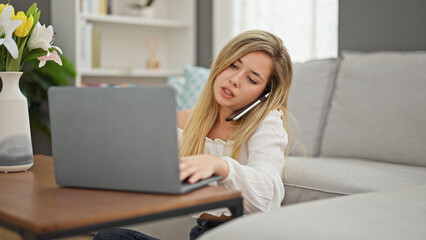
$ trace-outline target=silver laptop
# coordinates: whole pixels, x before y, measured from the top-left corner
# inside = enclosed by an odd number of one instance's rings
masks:
[[[93,88],[53,87],[48,90],[52,140],[52,152],[54,160],[55,177],[57,184],[61,186],[147,192],[176,194],[185,193],[220,179],[220,177],[214,177],[191,184],[179,181],[179,160],[176,121],[175,98],[174,91],[169,87],[161,86],[149,87],[113,88]]]

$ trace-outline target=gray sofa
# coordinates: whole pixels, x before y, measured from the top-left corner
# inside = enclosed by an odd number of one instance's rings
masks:
[[[294,64],[294,85],[290,96],[289,109],[299,123],[300,131],[296,134],[305,146],[305,156],[301,147],[297,147],[286,161],[286,174],[283,179],[286,193],[281,209],[240,218],[206,233],[201,239],[286,239],[395,239],[399,238],[420,239],[426,235],[423,225],[426,221],[426,52],[343,52],[340,58]],[[320,201],[314,201],[338,196],[346,196]]]
[[[411,225],[395,223],[397,227],[391,230],[425,235],[424,231],[412,231],[426,222],[426,187],[420,187],[426,184],[426,52],[372,52],[368,53],[342,52],[341,58],[323,60],[294,64],[294,79],[289,102],[289,109],[298,122],[299,130],[294,133],[303,144],[305,152],[298,145],[286,161],[286,174],[283,178],[286,194],[281,208],[267,213],[259,213],[236,219],[205,234],[201,239],[257,239],[263,235],[262,239],[314,239],[380,239],[392,223],[384,220],[390,218],[396,220],[400,218]],[[137,229],[165,239],[187,239],[189,228],[196,222],[188,217],[184,217],[150,224]],[[349,229],[354,229],[355,233],[343,234]],[[326,224],[333,224],[340,230],[334,229]],[[416,239],[415,235],[408,235],[412,239]],[[414,214],[418,215],[411,218],[408,214]],[[313,201],[327,198],[331,199],[320,201]]]
[[[284,180],[286,192],[284,204],[288,204],[337,196],[377,191],[426,183],[426,52],[379,52],[369,53],[343,52],[341,58],[337,60],[331,59],[294,65],[294,87],[290,97],[290,110],[300,124],[300,139],[306,146],[306,157],[300,156],[300,150],[287,159],[287,175]]]
[[[359,194],[291,205],[266,213],[257,213],[247,217],[242,217],[224,224],[201,236],[200,240],[235,239],[242,239],[246,240],[255,239],[281,240],[285,239],[310,240],[342,240],[356,240],[399,240],[403,239],[418,240],[425,240],[426,232],[424,225],[426,221],[426,185],[402,188],[363,194]]]

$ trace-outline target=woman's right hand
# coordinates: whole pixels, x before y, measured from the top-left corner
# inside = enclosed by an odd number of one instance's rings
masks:
[[[214,175],[221,176],[225,179],[228,175],[229,169],[228,165],[226,161],[216,156],[208,154],[202,154],[198,155],[195,155],[183,157],[180,158],[180,165],[179,163],[180,171],[180,181],[187,179],[190,184],[196,183],[197,181],[208,178]]]

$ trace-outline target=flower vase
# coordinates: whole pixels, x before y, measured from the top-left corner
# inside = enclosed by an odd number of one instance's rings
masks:
[[[22,72],[0,72],[0,76],[2,83],[2,89],[0,93],[0,172],[13,172],[26,171],[32,167],[34,161],[32,147],[30,130],[28,106],[27,99],[21,92],[19,86],[19,82]]]

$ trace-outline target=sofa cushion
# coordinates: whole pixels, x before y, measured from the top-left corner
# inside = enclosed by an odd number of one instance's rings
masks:
[[[359,158],[422,166],[426,166],[426,83],[426,52],[381,52],[369,53],[343,52],[331,106],[325,129],[321,150],[321,156]]]
[[[287,157],[286,162],[286,173],[283,179],[285,186],[285,193],[284,204],[288,204],[337,196],[384,190],[400,187],[410,186],[418,184],[426,184],[426,168],[382,162],[373,161],[351,158],[344,159],[338,158],[315,158]]]
[[[187,109],[192,108],[198,99],[210,73],[210,69],[206,68],[189,65],[184,66],[184,76],[186,80],[186,88],[184,96],[182,98],[182,108]]]
[[[186,87],[186,80],[184,76],[169,76],[166,80],[167,85],[171,87],[172,87],[175,92],[176,100],[176,110],[179,111],[184,110],[185,108],[183,100],[184,100]]]
[[[196,66],[188,65],[184,65],[184,76],[169,76],[166,80],[167,85],[168,85],[174,89],[176,96],[176,107],[177,111],[179,111],[192,108],[195,104],[208,78],[211,69]]]
[[[314,239],[343,239],[347,240],[356,239],[370,240],[383,239],[389,240],[406,239],[424,239],[426,235],[426,229],[423,225],[426,221],[426,185],[414,187],[349,196],[282,207],[273,211],[256,213],[246,217],[241,217],[224,224],[203,234],[199,239],[202,240],[231,239],[235,240],[258,239],[278,240],[289,239],[309,240]]]
[[[328,59],[326,60],[320,60],[303,63],[295,63],[293,66],[293,80],[289,100],[289,111],[295,118],[299,126],[300,132],[294,134],[303,145],[306,151],[306,156],[318,156],[320,148],[320,141],[322,137],[324,125],[327,114],[334,82],[337,63],[337,59]],[[300,145],[296,145],[296,148],[289,154],[295,156],[299,156],[303,155],[303,149]]]

